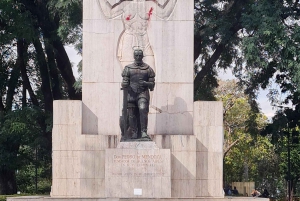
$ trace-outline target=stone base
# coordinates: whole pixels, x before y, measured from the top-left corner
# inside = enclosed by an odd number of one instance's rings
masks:
[[[137,197],[152,198],[164,198],[171,197],[171,174],[170,149],[158,149],[154,142],[121,142],[117,149],[105,149],[105,183],[106,197],[114,197],[112,198],[120,197],[133,198]]]
[[[7,198],[7,201],[252,201],[258,199],[258,201],[269,201],[269,198],[249,197],[230,197],[230,196],[223,198],[153,198],[103,198],[56,198],[37,196],[23,196],[21,197],[11,197]]]

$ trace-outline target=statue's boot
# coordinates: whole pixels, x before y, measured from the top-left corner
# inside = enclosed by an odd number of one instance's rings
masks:
[[[147,133],[147,129],[143,129],[141,132],[141,139],[147,139],[151,140],[151,139]]]
[[[132,134],[131,139],[137,139],[138,138],[138,134],[137,130],[133,130]]]
[[[148,117],[149,107],[146,99],[143,100],[142,98],[139,103],[140,104],[139,107],[140,118],[141,132],[141,139],[144,140],[150,140],[152,139],[148,136],[147,132],[148,122]]]

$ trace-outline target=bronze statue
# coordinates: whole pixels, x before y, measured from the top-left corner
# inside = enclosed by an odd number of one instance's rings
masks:
[[[143,52],[140,48],[134,51],[134,57],[135,63],[125,66],[122,75],[123,79],[122,82],[122,88],[124,92],[123,107],[123,116],[121,117],[121,121],[122,137],[121,141],[135,141],[133,140],[147,141],[151,140],[147,133],[148,119],[149,106],[149,102],[150,98],[149,91],[153,91],[155,84],[155,74],[152,68],[147,64],[143,62]]]

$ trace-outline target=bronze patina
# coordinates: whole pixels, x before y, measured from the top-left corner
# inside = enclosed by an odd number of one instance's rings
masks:
[[[152,68],[147,64],[143,62],[143,52],[140,48],[134,51],[134,63],[126,66],[125,67],[122,73],[123,80],[122,81],[122,88],[124,92],[123,107],[123,115],[121,118],[121,122],[122,137],[121,141],[147,141],[151,140],[147,133],[148,125],[149,102],[150,100],[149,90],[152,91],[154,90],[155,82],[155,74]]]

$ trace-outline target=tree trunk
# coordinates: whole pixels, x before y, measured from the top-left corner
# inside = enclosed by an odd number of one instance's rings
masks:
[[[4,112],[5,109],[2,101],[2,95],[0,91],[0,112]]]
[[[40,68],[40,72],[42,81],[41,89],[44,97],[46,115],[50,114],[51,116],[53,112],[53,98],[50,83],[50,79],[47,62],[46,59],[41,42],[38,37],[38,34],[33,42],[35,48],[37,53],[37,56],[38,64]],[[38,122],[41,127],[43,131],[43,136],[47,139],[47,143],[44,144],[44,147],[51,152],[52,148],[52,135],[51,131],[47,131],[47,126],[45,122],[46,118],[46,116],[42,118]]]
[[[14,170],[10,170],[4,169],[0,167],[0,195],[7,195],[16,194],[17,192],[16,177],[15,172]]]
[[[68,87],[68,92],[69,96],[71,99],[80,100],[82,99],[82,97],[81,93],[76,93],[74,86],[76,80],[73,74],[71,63],[61,40],[55,40],[54,42],[53,40],[53,45],[56,50],[56,54],[55,54],[57,65],[61,73],[61,74],[65,81]]]
[[[243,10],[243,6],[241,6],[243,3],[242,1],[235,0],[232,3],[228,8],[228,9],[223,17],[226,17],[227,14],[230,14],[230,11],[234,9],[238,9],[236,12],[235,22],[233,22],[231,27],[229,29],[228,35],[222,38],[227,38],[226,40],[220,41],[219,45],[218,45],[213,54],[208,60],[202,68],[200,72],[198,73],[197,74],[194,80],[194,94],[196,94],[198,88],[201,87],[201,83],[204,77],[208,75],[208,73],[212,71],[214,65],[219,58],[226,49],[226,44],[229,43],[232,38],[242,27],[240,23],[241,14]],[[194,44],[194,61],[198,58],[201,53],[202,48],[201,43],[201,36],[199,33],[198,35],[194,35],[195,39]],[[244,4],[248,3],[249,2],[244,0]]]
[[[10,111],[12,108],[13,98],[15,94],[15,90],[18,83],[18,81],[20,74],[20,58],[18,57],[16,61],[16,64],[14,65],[10,75],[10,78],[8,82],[8,87],[6,99],[6,105],[5,109],[6,111]]]
[[[27,101],[26,88],[23,80],[22,87],[22,108],[28,107],[27,106]]]
[[[45,110],[52,113],[53,109],[53,100],[52,93],[50,85],[50,80],[47,63],[43,49],[42,45],[38,37],[38,35],[36,35],[36,37],[33,42],[35,48],[37,53],[37,59],[40,71],[42,82],[41,88],[44,98]]]
[[[30,83],[30,81],[27,75],[26,66],[27,61],[26,60],[24,54],[26,53],[27,49],[27,44],[26,46],[23,39],[19,39],[17,43],[17,48],[18,56],[20,60],[20,69],[23,82],[23,89],[22,105],[25,104],[26,104],[26,91],[27,89],[30,96],[32,102],[35,106],[39,107],[39,104],[35,94],[34,93]],[[23,100],[24,97],[25,100]]]
[[[196,92],[201,83],[201,82],[203,79],[211,70],[216,61],[218,60],[224,50],[225,46],[224,44],[219,44],[215,51],[208,61],[206,62],[204,67],[202,67],[201,71],[198,73],[194,80],[194,94],[196,94]]]
[[[53,97],[54,100],[58,100],[62,99],[62,90],[60,81],[59,76],[59,74],[55,60],[54,50],[52,45],[51,44],[50,45],[48,40],[45,40],[45,49],[46,51],[49,68],[49,72],[51,77],[51,82]]]
[[[57,32],[58,32],[59,16],[57,16],[54,20],[51,16],[49,11],[47,7],[47,1],[39,1],[19,0],[32,14],[37,17],[38,23],[43,33],[43,37],[48,40],[52,44],[55,49],[55,55],[57,66],[59,69],[63,78],[66,83],[68,89],[69,99],[76,99],[80,100],[82,97],[81,93],[76,93],[74,86],[76,80],[73,74],[72,69],[71,63],[68,56],[66,52],[62,41]]]

